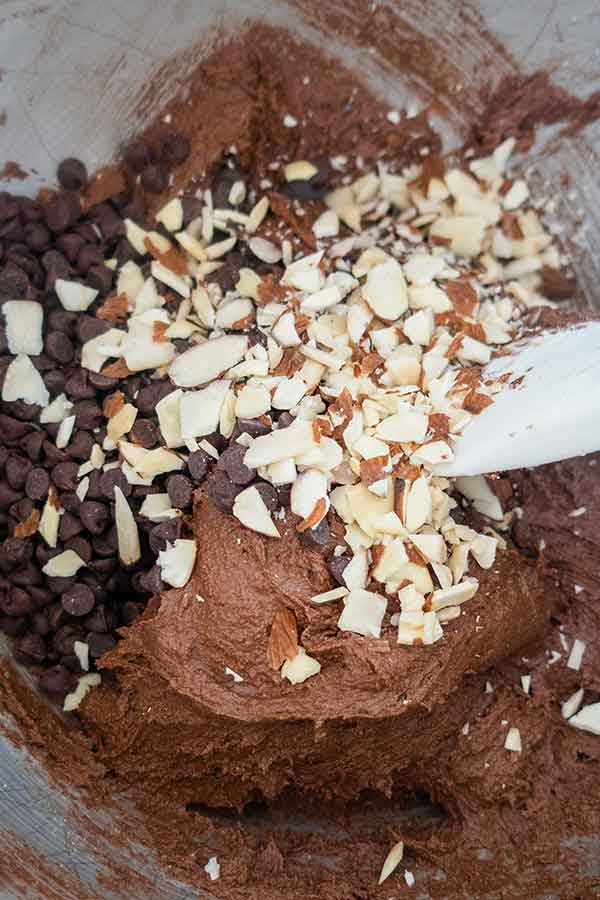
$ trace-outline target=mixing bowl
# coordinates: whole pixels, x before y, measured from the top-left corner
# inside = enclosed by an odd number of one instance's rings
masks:
[[[155,0],[131,0],[126,4],[88,0],[4,0],[0,8],[0,165],[12,160],[30,175],[24,182],[10,177],[15,166],[5,167],[3,188],[33,195],[41,186],[53,182],[57,161],[75,153],[93,170],[108,161],[127,138],[153,118],[164,103],[177,93],[189,72],[226,36],[238,33],[248,19],[288,26],[295,34],[322,47],[349,66],[356,67],[392,107],[434,105],[433,116],[449,147],[458,144],[482,108],[481,90],[516,72],[550,71],[554,83],[583,98],[600,88],[600,14],[596,0],[483,0],[475,5],[458,0],[440,0],[426,4],[417,0],[298,0],[177,0],[169,4]],[[1,900],[104,897],[108,900],[210,897],[210,888],[201,893],[171,879],[139,841],[135,812],[124,803],[119,810],[89,809],[75,790],[50,779],[20,739],[20,724],[0,708],[0,894]],[[533,166],[531,177],[545,197],[555,197],[557,214],[587,306],[598,305],[594,293],[600,273],[600,213],[597,153],[600,148],[600,124],[594,123],[568,136],[558,124],[540,130],[524,164]],[[600,875],[599,843],[573,835],[571,845],[578,853],[592,893]],[[443,873],[425,864],[418,869],[418,898],[429,898],[428,885],[442,891]],[[319,822],[306,821],[295,827],[319,828]],[[409,815],[431,814],[416,806]]]

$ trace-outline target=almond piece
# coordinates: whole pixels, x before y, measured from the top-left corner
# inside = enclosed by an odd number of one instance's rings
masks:
[[[196,387],[210,382],[238,363],[243,359],[248,348],[248,338],[244,335],[226,335],[215,339],[207,341],[188,350],[174,360],[170,367],[169,373],[172,380],[178,387]]]
[[[402,316],[408,307],[408,292],[402,269],[396,259],[390,259],[385,262],[374,266],[368,273],[366,282],[362,289],[362,295],[369,307],[377,317],[387,322],[393,322]]]
[[[275,670],[279,670],[285,661],[293,659],[298,654],[298,638],[296,617],[291,609],[282,609],[275,614],[271,627],[267,650],[267,658],[269,666]]]

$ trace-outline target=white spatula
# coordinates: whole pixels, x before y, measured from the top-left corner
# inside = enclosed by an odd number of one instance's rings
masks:
[[[511,376],[508,383],[495,395],[493,404],[473,418],[455,444],[453,461],[436,466],[436,473],[453,476],[482,474],[522,467],[533,467],[546,463],[583,455],[600,449],[600,322],[590,322],[559,331],[548,331],[515,345],[513,353],[494,360],[484,369],[485,377],[496,378],[508,372]],[[522,376],[522,381],[514,386],[509,385]]]

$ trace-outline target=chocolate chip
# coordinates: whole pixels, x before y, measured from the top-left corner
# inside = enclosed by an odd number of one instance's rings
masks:
[[[81,207],[79,199],[76,194],[65,191],[66,192],[57,193],[46,207],[45,212],[46,223],[51,232],[59,234],[65,231],[77,221],[81,214]]]
[[[47,353],[52,359],[61,364],[65,365],[73,359],[75,351],[73,344],[67,335],[56,331],[52,331],[47,336],[45,342],[45,348]]]
[[[137,418],[130,432],[130,440],[146,449],[151,449],[156,446],[159,438],[157,426],[150,420]]]
[[[90,656],[95,659],[99,658],[107,652],[113,649],[116,644],[116,640],[114,636],[110,634],[105,634],[91,633],[87,635],[86,640],[88,644]]]
[[[101,265],[95,265],[90,267],[86,275],[86,279],[90,286],[97,290],[102,294],[106,294],[110,292],[112,286],[114,274],[103,262]]]
[[[22,490],[24,486],[28,474],[31,469],[31,465],[30,461],[14,455],[10,455],[7,459],[5,465],[5,477],[10,487],[15,490]]]
[[[49,547],[44,543],[38,543],[35,549],[35,557],[38,562],[40,566],[44,566],[56,553],[55,549]]]
[[[56,369],[48,372],[43,375],[43,379],[47,389],[52,396],[64,392],[64,388],[66,380],[65,373],[60,370]]]
[[[46,497],[50,486],[50,478],[46,470],[38,467],[31,470],[27,476],[25,486],[25,491],[28,497],[35,501]]]
[[[16,197],[8,192],[0,192],[0,222],[2,222],[17,216],[20,210],[20,204]]]
[[[118,486],[127,498],[131,493],[131,486],[120,468],[114,468],[102,473],[100,481],[100,489],[103,496],[110,500],[114,500],[115,494],[114,492],[115,486]]]
[[[35,608],[38,611],[48,606],[53,601],[53,594],[47,587],[31,586],[28,590]]]
[[[189,155],[191,147],[189,139],[185,136],[179,133],[175,133],[168,136],[163,142],[161,150],[162,158],[169,163],[177,165],[183,163]]]
[[[119,384],[119,379],[107,377],[98,373],[89,371],[88,374],[89,381],[92,386],[99,391],[113,390]]]
[[[76,424],[78,428],[82,428],[88,430],[92,430],[100,425],[103,417],[102,411],[99,405],[93,401],[89,400],[79,400],[74,405],[72,413],[76,415]]]
[[[12,262],[7,262],[0,270],[0,293],[4,293],[17,298],[25,298],[30,287],[30,280],[28,276],[25,272]]]
[[[104,604],[98,604],[95,608],[84,621],[84,626],[88,631],[98,633],[103,633],[112,631],[118,624],[118,618],[115,612]]]
[[[176,474],[168,477],[166,484],[168,496],[171,502],[172,506],[178,509],[184,509],[191,505],[192,500],[193,488],[191,481],[184,475],[180,474]]]
[[[98,243],[101,239],[98,230],[98,223],[106,215],[114,214],[111,207],[106,204],[99,204],[92,209],[89,217],[95,221],[80,222],[73,231],[82,239],[84,243]]]
[[[24,439],[23,444],[23,448],[29,458],[32,462],[37,462],[41,457],[42,446],[44,441],[44,436],[43,432],[33,432]]]
[[[277,491],[272,485],[266,482],[257,482],[255,485],[265,504],[270,512],[276,511],[279,507],[279,503]]]
[[[99,535],[104,531],[109,519],[109,513],[107,507],[102,503],[92,500],[86,500],[81,504],[80,511],[80,519],[87,530],[93,535]]]
[[[79,253],[76,262],[78,270],[84,275],[87,273],[91,266],[104,264],[104,256],[99,246],[91,244],[84,244]]]
[[[15,566],[23,564],[31,558],[31,544],[29,541],[13,537],[5,539],[0,549],[0,558],[10,566]]]
[[[52,468],[52,480],[56,486],[61,491],[74,491],[78,484],[77,474],[79,467],[77,463],[67,462],[62,462]]]
[[[84,538],[80,536],[77,536],[72,538],[65,543],[65,550],[72,550],[77,553],[84,562],[89,563],[92,557],[92,549],[90,543]]]
[[[285,428],[290,426],[294,420],[294,417],[288,412],[286,411],[281,413],[278,417],[278,422],[279,428]]]
[[[74,336],[78,317],[77,313],[71,312],[61,309],[55,309],[50,312],[48,316],[47,322],[49,330],[60,332],[70,337]]]
[[[237,419],[231,438],[232,444],[241,434],[245,433],[254,438],[271,433],[271,427],[256,419]]]
[[[11,574],[11,581],[20,587],[30,588],[30,586],[39,585],[42,580],[42,576],[37,565],[29,562]]]
[[[41,259],[42,263],[47,274],[46,279],[46,290],[53,290],[56,279],[68,279],[71,271],[68,261],[62,254],[55,250],[48,250],[43,255]]]
[[[75,515],[79,515],[81,504],[80,499],[74,491],[64,491],[66,492],[61,492],[59,500],[61,505],[65,511],[67,511]]]
[[[73,232],[62,234],[56,239],[55,246],[71,263],[75,263],[81,249],[85,243],[84,237],[77,233]]]
[[[57,171],[57,177],[60,184],[64,189],[75,191],[80,191],[86,186],[88,179],[88,174],[85,164],[80,160],[76,158],[65,158],[59,165]]]
[[[229,478],[234,484],[241,485],[249,485],[256,477],[256,470],[246,466],[243,461],[248,448],[238,443],[233,443],[220,457],[216,468],[225,472]]]
[[[106,557],[108,558],[95,559],[90,561],[89,566],[90,569],[95,575],[104,580],[108,579],[112,575],[116,568],[117,564],[116,558],[112,557]],[[98,599],[99,594],[96,590],[95,593]]]
[[[23,229],[24,237],[28,247],[34,252],[39,253],[45,250],[50,246],[51,236],[49,229],[41,222],[27,224]]]
[[[158,565],[154,566],[148,571],[144,573],[140,573],[139,584],[140,591],[155,595],[161,593],[165,586],[161,578],[161,569]]]
[[[0,239],[10,242],[21,242],[24,238],[24,230],[19,218],[15,218],[0,225]]]
[[[93,591],[86,585],[81,583],[77,583],[62,594],[61,601],[63,608],[68,614],[76,617],[87,616],[91,611],[95,604],[95,597]]]
[[[203,204],[201,200],[192,195],[190,195],[181,197],[183,212],[183,225],[185,229],[189,225],[191,221],[201,216]]]
[[[144,205],[139,198],[133,198],[120,208],[121,217],[130,219],[141,225],[145,224],[146,214],[146,210]]]
[[[278,498],[278,502],[280,507],[290,508],[291,502],[291,485],[287,484],[285,485],[281,485],[276,487]]]
[[[47,615],[42,611],[36,611],[31,617],[31,627],[33,632],[40,635],[45,636],[50,632],[50,627]]]
[[[19,501],[21,498],[20,492],[14,491],[6,482],[0,482],[0,509],[5,508]]]
[[[62,543],[73,538],[83,530],[83,526],[80,520],[76,516],[66,510],[61,517],[59,528],[59,539]]]
[[[56,633],[52,641],[53,648],[62,656],[73,654],[74,650],[74,643],[77,639],[83,641],[85,637],[84,629],[77,625],[68,624],[62,626]]]
[[[27,630],[27,618],[13,618],[4,616],[0,616],[0,632],[2,632],[8,636],[14,638],[21,637]]]
[[[331,535],[328,523],[326,517],[314,528],[310,528],[301,533],[300,538],[301,542],[314,547],[322,549],[328,545],[331,539]]]
[[[30,596],[28,592],[17,586],[13,586],[8,593],[4,595],[1,608],[5,615],[12,617],[21,617],[29,615],[33,610],[33,604]]]
[[[215,470],[210,476],[207,481],[207,493],[217,508],[223,512],[228,513],[232,511],[234,502],[237,495],[243,489],[241,486],[233,484],[224,472]]]
[[[41,634],[33,632],[24,636],[19,642],[17,646],[18,655],[26,658],[27,662],[31,661],[38,664],[43,662],[46,657],[47,650],[45,641]]]
[[[66,624],[69,621],[68,616],[59,602],[55,602],[49,605],[46,612],[48,619],[51,631],[56,631]]]
[[[343,577],[343,573],[350,560],[347,556],[341,555],[339,556],[332,556],[328,563],[328,568],[334,580],[341,586],[346,586]]]
[[[138,254],[126,238],[120,240],[115,248],[113,256],[117,259],[119,266],[123,266],[127,262],[135,259]]]
[[[39,675],[38,682],[39,686],[44,692],[55,695],[65,695],[73,689],[75,679],[72,673],[67,670],[63,665],[55,665]]]
[[[190,454],[187,463],[188,470],[195,484],[201,483],[207,475],[209,467],[209,462],[210,458],[204,450],[200,449]]]
[[[88,461],[94,444],[94,438],[89,432],[82,430],[76,431],[67,448],[68,455],[74,459]]]
[[[55,595],[60,595],[74,585],[75,581],[75,576],[68,577],[50,576],[46,576],[46,585],[51,592]]]
[[[144,188],[151,193],[160,193],[166,189],[168,185],[169,179],[167,171],[164,167],[159,164],[151,164],[143,170],[141,177],[141,182]]]
[[[144,604],[127,601],[121,609],[121,620],[124,625],[130,625],[139,618],[139,617],[144,611]]]
[[[67,459],[66,452],[56,447],[56,445],[51,441],[45,440],[43,445],[44,457],[44,462],[51,466],[53,466]]]
[[[125,148],[123,155],[125,165],[132,171],[136,173],[140,173],[150,165],[153,161],[154,155],[149,145],[142,141],[134,141]]]
[[[150,548],[155,555],[166,549],[167,541],[172,542],[181,537],[182,529],[182,522],[178,519],[172,519],[155,526],[150,533]]]
[[[85,343],[101,334],[105,333],[109,328],[108,324],[103,320],[91,315],[79,315],[77,323],[77,337],[80,343]]]
[[[143,415],[150,416],[154,416],[157,403],[165,396],[166,396],[174,390],[174,386],[167,379],[163,382],[155,381],[148,385],[146,385],[140,389],[135,402],[139,412]]]

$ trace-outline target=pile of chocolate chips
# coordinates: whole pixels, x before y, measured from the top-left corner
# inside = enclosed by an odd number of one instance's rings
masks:
[[[35,300],[44,306],[44,350],[32,359],[52,397],[64,392],[72,404],[77,424],[66,449],[56,448],[57,424],[39,425],[40,408],[20,401],[0,403],[0,631],[14,639],[14,656],[39,676],[40,687],[58,699],[73,689],[82,672],[74,648],[75,641],[86,641],[92,663],[115,644],[118,629],[139,617],[149,598],[163,588],[155,558],[168,542],[182,536],[187,526],[184,518],[156,524],[142,517],[138,519],[143,552],[139,563],[129,571],[119,565],[114,517],[114,485],[118,484],[136,513],[147,494],[168,491],[174,506],[191,512],[192,489],[206,477],[210,459],[202,450],[190,457],[187,473],[159,479],[150,487],[129,485],[120,469],[92,470],[87,495],[82,503],[76,494],[78,469],[89,457],[93,445],[104,441],[106,420],[102,410],[103,399],[118,388],[129,401],[134,398],[139,414],[130,439],[149,449],[161,442],[154,414],[156,403],[174,388],[168,380],[152,381],[143,374],[121,379],[109,378],[80,368],[80,345],[110,327],[93,313],[113,290],[113,273],[103,261],[114,256],[122,263],[137,256],[125,236],[124,217],[144,222],[145,210],[131,170],[128,190],[87,209],[82,201],[88,180],[85,164],[73,157],[60,163],[57,174],[60,190],[43,192],[37,200],[4,192],[0,193],[0,386],[10,362],[1,307],[8,300]],[[25,537],[16,537],[35,511],[41,511],[51,486],[57,491],[62,513],[57,547],[51,549],[37,531]],[[99,298],[86,314],[65,311],[53,290],[57,278],[77,280],[99,290]],[[183,161],[190,148],[186,138],[172,134],[157,152],[148,153],[169,181],[169,166]],[[87,564],[73,578],[47,577],[41,570],[50,558],[68,549],[74,550]],[[152,185],[143,172],[146,190],[162,190],[157,181]]]
[[[270,431],[271,423],[239,420],[229,442],[217,433],[207,438],[221,454],[218,463],[202,449],[191,454],[183,471],[155,478],[152,486],[131,486],[119,468],[95,469],[89,474],[89,487],[83,503],[76,494],[79,466],[89,459],[93,444],[102,444],[106,433],[103,400],[118,389],[139,411],[129,439],[148,449],[162,444],[154,409],[159,401],[175,388],[168,378],[157,380],[142,372],[118,379],[87,371],[80,366],[81,345],[110,327],[94,313],[114,290],[113,273],[103,262],[114,257],[121,264],[132,258],[148,268],[125,237],[124,218],[145,224],[144,191],[161,192],[168,186],[170,168],[184,161],[190,149],[187,137],[169,134],[157,149],[137,140],[123,152],[127,190],[90,207],[85,203],[88,175],[85,165],[75,157],[63,160],[58,167],[59,190],[42,192],[37,200],[0,192],[0,386],[12,357],[8,352],[1,306],[8,300],[35,300],[44,306],[44,351],[31,360],[41,374],[52,398],[63,392],[72,403],[77,424],[65,450],[56,448],[57,424],[39,425],[40,407],[19,401],[0,403],[0,631],[13,639],[15,658],[38,676],[40,687],[58,701],[74,688],[83,671],[73,646],[77,640],[88,643],[91,669],[97,659],[115,645],[120,628],[132,623],[143,611],[149,599],[164,588],[155,558],[168,542],[189,535],[193,490],[205,481],[208,494],[219,509],[230,514],[237,493],[254,482],[271,512],[289,504],[289,488],[276,489],[243,464],[244,447],[234,442],[243,431],[255,436]],[[114,513],[114,485],[122,489],[138,523],[142,555],[136,566],[126,570],[119,562]],[[43,507],[51,487],[55,487],[62,510],[57,547],[50,548],[38,532],[17,536]],[[86,313],[67,312],[53,291],[56,278],[74,279],[99,290],[99,297]],[[148,493],[165,493],[184,516],[156,524],[138,513]],[[41,571],[50,558],[71,548],[87,563],[74,577],[51,577]],[[225,159],[210,184],[217,205],[227,206],[230,186],[241,174]],[[214,277],[224,291],[233,287],[240,267],[249,264],[243,253],[232,254]],[[324,549],[333,543],[327,520],[302,537]],[[183,195],[184,227],[199,214],[201,205],[192,192]],[[348,559],[332,558],[332,573],[338,581]],[[250,340],[265,341],[261,331],[254,329]]]

